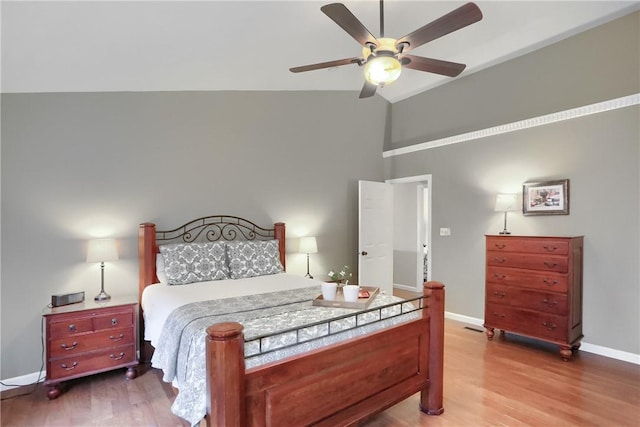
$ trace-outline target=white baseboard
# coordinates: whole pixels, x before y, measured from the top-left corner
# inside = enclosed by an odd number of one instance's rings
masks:
[[[579,350],[635,364],[640,366],[640,354],[635,354],[605,347],[583,342]],[[34,384],[36,381],[42,382],[45,378],[44,372],[40,373],[37,372],[1,381],[6,385],[0,385],[0,391],[9,390],[21,386]],[[445,312],[445,317],[449,319],[476,326],[483,327],[483,320],[481,319],[449,312]]]
[[[587,343],[582,341],[580,348],[580,350],[631,363],[638,365],[640,365],[640,354],[636,354]],[[449,312],[445,312],[445,318],[473,325],[482,327],[484,322],[480,319]]]
[[[35,372],[33,373],[24,375],[17,377],[7,379],[2,381],[3,384],[0,384],[0,391],[4,391],[13,389],[19,387],[32,385],[38,382],[43,382],[45,378],[45,372]]]

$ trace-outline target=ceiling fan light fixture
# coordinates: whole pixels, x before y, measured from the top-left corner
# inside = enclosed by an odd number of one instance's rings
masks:
[[[384,55],[380,54],[373,57],[373,55],[369,58],[364,66],[364,75],[366,80],[371,83],[381,87],[390,84],[397,80],[401,73],[402,67],[400,62],[390,51],[390,55]]]

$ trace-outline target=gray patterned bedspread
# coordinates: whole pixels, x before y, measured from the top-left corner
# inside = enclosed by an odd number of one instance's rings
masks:
[[[391,318],[400,314],[400,306],[395,306],[365,313],[360,310],[312,306],[312,300],[321,293],[318,285],[307,288],[192,303],[183,306],[173,311],[166,320],[152,359],[152,366],[163,370],[163,381],[174,383],[180,390],[171,408],[173,413],[195,425],[206,415],[205,348],[206,327],[219,322],[239,322],[244,326],[246,369],[336,342],[419,317],[418,311]],[[392,296],[378,295],[368,308],[378,307],[402,300]],[[300,332],[299,344],[291,347],[297,341],[295,332],[277,333],[288,329],[316,323],[322,321],[329,322],[304,328]],[[250,342],[252,338],[271,333],[275,334],[262,342],[262,347],[266,354],[259,354],[258,341]],[[343,331],[335,335],[328,336],[329,327],[332,332]],[[412,306],[405,304],[405,311],[411,311]],[[379,315],[384,321],[367,324],[379,320]]]

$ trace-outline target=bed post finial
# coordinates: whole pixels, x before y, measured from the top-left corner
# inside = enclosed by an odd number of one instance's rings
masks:
[[[443,403],[443,369],[444,347],[444,305],[445,299],[444,284],[436,281],[430,281],[424,283],[423,295],[428,298],[426,301],[430,318],[429,361],[429,385],[427,390],[421,390],[420,409],[424,412],[430,415],[439,415],[444,412]]]
[[[245,427],[245,380],[244,341],[243,328],[241,324],[234,322],[224,322],[215,324],[207,328],[206,347],[207,407],[208,426],[221,427]]]

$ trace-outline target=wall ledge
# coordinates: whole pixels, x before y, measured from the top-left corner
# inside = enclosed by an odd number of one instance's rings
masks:
[[[501,134],[547,125],[558,122],[583,117],[588,115],[595,114],[627,107],[640,104],[640,93],[630,95],[605,101],[541,116],[501,125],[480,130],[456,135],[429,141],[383,152],[383,158],[412,153],[442,146],[484,138]]]

